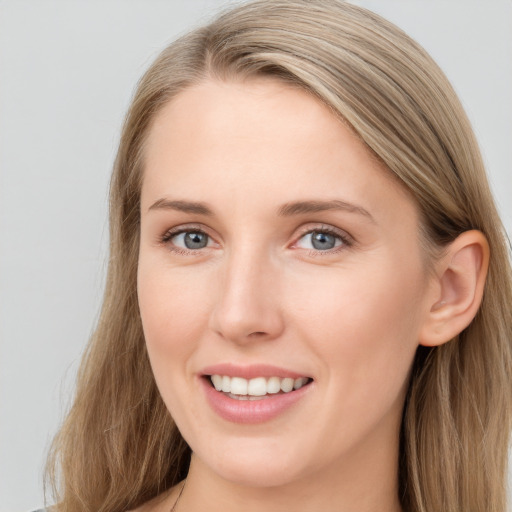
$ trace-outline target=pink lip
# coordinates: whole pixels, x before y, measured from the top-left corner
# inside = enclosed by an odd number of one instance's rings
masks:
[[[223,363],[206,367],[201,372],[202,375],[217,375],[233,377],[241,377],[246,379],[250,379],[258,377],[264,377],[269,378],[274,376],[281,378],[292,378],[294,379],[308,376],[274,366],[265,364],[254,364],[246,366],[235,365],[231,363]]]
[[[294,377],[295,373],[281,370],[276,372],[274,367],[270,373],[270,367],[266,366],[266,372],[259,371],[254,373],[257,367],[253,366],[245,369],[245,374],[241,373],[238,367],[236,372],[231,371],[225,366],[217,366],[205,369],[205,373],[214,368],[212,374],[208,373],[199,378],[200,382],[208,403],[215,413],[225,420],[233,423],[244,424],[256,424],[272,420],[294,405],[312,389],[312,382],[297,390],[268,396],[258,400],[239,400],[231,398],[224,393],[218,391],[212,386],[210,378],[205,375],[213,375],[244,376],[244,378],[253,378],[257,376],[271,376]]]

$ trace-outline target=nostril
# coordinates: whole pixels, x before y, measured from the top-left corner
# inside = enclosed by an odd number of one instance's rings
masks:
[[[251,333],[247,336],[252,337],[258,337],[265,336],[267,333],[260,331],[255,332]]]

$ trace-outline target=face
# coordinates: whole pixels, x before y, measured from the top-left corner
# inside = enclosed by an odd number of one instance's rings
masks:
[[[153,373],[164,401],[198,461],[222,478],[253,485],[280,485],[334,469],[338,472],[354,470],[354,464],[372,466],[397,458],[400,419],[408,378],[426,308],[427,275],[420,247],[418,217],[414,202],[364,146],[322,103],[302,91],[269,78],[237,83],[207,81],[182,92],[159,113],[148,136],[141,202],[141,232],[138,289],[141,316]]]

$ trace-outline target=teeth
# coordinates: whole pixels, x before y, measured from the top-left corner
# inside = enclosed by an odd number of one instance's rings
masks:
[[[232,379],[231,377],[231,384],[230,391],[232,394],[241,395],[247,395],[248,393],[248,381],[245,379],[237,377],[233,377]],[[223,377],[223,379],[229,378],[227,377]]]
[[[240,377],[234,377],[215,375],[211,375],[210,379],[216,390],[231,394],[233,396],[247,396],[260,397],[269,394],[275,394],[281,392],[287,393],[299,389],[308,383],[309,379],[305,377],[295,379],[289,378],[270,377],[270,378],[259,377],[248,380]]]
[[[223,378],[219,375],[212,375],[211,378],[212,382],[214,386],[217,391],[222,391]]]
[[[294,385],[294,379],[290,378],[286,378],[281,381],[281,390],[286,393],[291,391],[293,389]]]
[[[248,384],[247,393],[248,395],[257,396],[264,396],[267,392],[267,383],[265,378],[261,377],[260,378],[256,378],[249,380]],[[238,393],[241,394],[243,393]]]
[[[222,391],[225,392],[229,393],[231,390],[231,381],[230,377],[224,376],[222,378]]]
[[[271,394],[275,394],[279,392],[281,388],[281,381],[282,380],[277,377],[272,377],[267,380],[267,393]]]
[[[304,384],[303,378],[298,378],[294,380],[293,389],[296,390],[301,388]]]

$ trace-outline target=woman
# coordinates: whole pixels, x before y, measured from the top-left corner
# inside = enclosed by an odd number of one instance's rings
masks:
[[[49,477],[62,476],[55,510],[148,511],[235,510],[482,511],[504,512],[506,460],[510,426],[512,279],[505,234],[496,212],[474,136],[460,104],[442,72],[416,43],[388,22],[363,9],[334,0],[264,0],[242,5],[178,40],[162,53],[141,80],[125,124],[111,185],[111,257],[102,316],[81,367],[75,402],[54,445]]]

